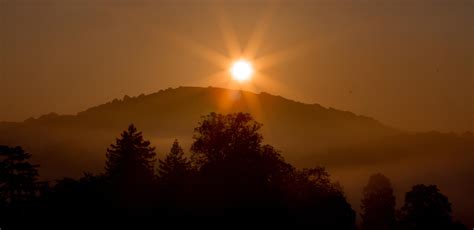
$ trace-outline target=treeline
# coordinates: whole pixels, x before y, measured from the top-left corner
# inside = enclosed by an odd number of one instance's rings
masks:
[[[165,158],[157,162],[156,151],[133,124],[107,149],[104,172],[97,175],[86,173],[79,179],[66,178],[53,182],[39,182],[38,165],[29,164],[30,155],[18,147],[0,146],[0,228],[5,229],[15,229],[36,226],[51,227],[66,223],[70,226],[85,225],[91,226],[96,222],[113,224],[132,223],[140,224],[147,223],[157,228],[164,225],[180,226],[187,225],[214,225],[224,227],[239,224],[263,224],[267,226],[310,226],[319,229],[356,229],[356,214],[346,199],[341,186],[331,181],[329,173],[322,167],[298,169],[287,163],[272,146],[263,144],[263,138],[259,131],[262,125],[257,122],[248,114],[240,113],[225,115],[211,113],[203,118],[194,132],[190,158],[186,156],[176,139]],[[374,174],[363,192],[361,229],[468,229],[461,224],[453,221],[451,206],[447,198],[433,185],[416,185],[405,195],[405,202],[400,210],[395,210],[395,198],[389,179],[380,174]]]

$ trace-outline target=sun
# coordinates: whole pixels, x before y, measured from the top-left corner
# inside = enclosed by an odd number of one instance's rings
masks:
[[[244,59],[234,61],[230,69],[230,72],[234,80],[238,81],[239,82],[244,82],[250,80],[254,72],[254,70],[252,64],[248,61]]]

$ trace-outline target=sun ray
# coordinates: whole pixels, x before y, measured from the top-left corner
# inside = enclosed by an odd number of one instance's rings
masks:
[[[216,13],[217,21],[218,25],[223,37],[224,42],[226,46],[228,53],[229,56],[234,58],[237,57],[241,56],[242,50],[238,37],[231,22],[230,21],[226,16],[225,12],[223,8],[218,8]]]
[[[264,36],[270,25],[273,17],[275,14],[276,9],[275,5],[270,5],[259,19],[254,28],[252,34],[249,39],[243,51],[243,56],[247,57],[248,58],[253,59],[255,58],[262,43],[264,39]]]
[[[191,53],[195,54],[222,68],[227,68],[231,60],[226,56],[197,42],[175,33],[170,33],[168,36],[171,41],[176,45],[186,50],[191,51]]]
[[[259,55],[260,49],[264,41],[266,33],[270,26],[277,9],[276,5],[269,5],[264,11],[258,19],[257,22],[245,47],[241,47],[237,34],[223,7],[218,7],[214,8],[216,15],[216,21],[223,38],[227,53],[220,53],[184,36],[180,36],[175,33],[170,33],[173,42],[188,51],[199,56],[216,65],[219,69],[219,71],[204,77],[200,77],[199,85],[205,85],[212,81],[212,86],[222,87],[239,91],[244,90],[255,92],[265,91],[270,92],[286,92],[287,90],[284,85],[265,73],[265,70],[276,65],[304,55],[314,50],[317,43],[313,40],[306,41],[297,45],[265,55]],[[258,100],[250,94],[244,94],[243,98],[240,94],[231,93],[218,99],[218,109],[231,111],[235,103],[240,103],[244,101],[249,110],[256,117],[264,119],[265,115]],[[240,61],[245,61],[247,65],[252,67],[252,71],[248,71],[251,77],[245,75],[245,78],[237,77],[233,68]],[[239,68],[239,75],[241,75],[246,68]]]
[[[277,51],[273,53],[262,56],[254,60],[253,62],[255,66],[258,70],[263,70],[275,65],[295,58],[300,57],[312,52],[316,48],[315,41],[311,40],[310,41],[302,42],[301,44],[287,48],[287,49]]]
[[[228,76],[228,72],[225,70],[222,70],[218,71],[209,75],[201,77],[199,82],[197,83],[200,85],[205,85],[210,83],[208,82],[212,82],[212,85],[215,86],[221,87],[225,87],[231,83],[232,81]]]

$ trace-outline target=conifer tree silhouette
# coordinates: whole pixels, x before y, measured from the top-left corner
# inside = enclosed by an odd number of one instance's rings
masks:
[[[142,135],[132,123],[125,132],[121,133],[121,137],[116,140],[116,144],[112,144],[107,150],[106,157],[105,177],[110,185],[110,199],[115,207],[118,215],[124,215],[124,217],[143,216],[150,215],[153,208],[155,196],[155,179],[154,166],[156,153],[155,148],[150,146],[150,142],[145,140]],[[126,213],[117,212],[123,209]]]
[[[180,146],[178,140],[175,140],[169,153],[164,160],[159,160],[159,165],[158,172],[160,177],[163,181],[167,181],[178,180],[183,179],[189,172],[191,168],[191,163],[184,155],[184,151]]]
[[[0,162],[0,202],[4,205],[6,205],[20,201],[25,201],[35,196],[37,189],[38,172],[37,169],[40,165],[34,165],[27,161],[31,158],[31,154],[27,153],[20,147],[11,148],[6,146],[0,146],[0,156],[2,159]]]
[[[39,165],[34,165],[29,162],[31,155],[23,150],[21,147],[16,147],[0,146],[0,222],[1,228],[9,229],[22,228],[27,229],[33,219],[42,213],[37,213],[42,204],[41,201],[42,195],[47,191],[48,183],[44,182],[38,182],[38,169]]]
[[[150,142],[143,139],[142,132],[138,132],[135,126],[131,124],[126,131],[121,134],[121,137],[116,140],[116,144],[112,144],[107,150],[106,159],[106,176],[110,178],[112,181],[119,180],[123,182],[128,183],[152,180],[154,173],[154,166],[156,153],[155,152],[155,148],[150,146]]]

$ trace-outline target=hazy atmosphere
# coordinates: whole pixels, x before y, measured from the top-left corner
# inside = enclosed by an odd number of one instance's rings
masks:
[[[0,121],[20,121],[47,113],[74,114],[95,105],[128,95],[134,96],[176,86],[213,86],[244,89],[256,92],[266,92],[307,103],[315,103],[373,117],[390,126],[404,130],[423,131],[433,130],[463,132],[474,129],[474,73],[474,2],[470,0],[440,1],[344,1],[191,1],[31,0],[0,0]],[[211,55],[203,55],[202,49],[232,58],[232,43],[240,44],[240,48],[253,46],[254,59],[270,60],[263,70],[267,80],[255,75],[255,85],[227,85],[227,76],[215,76],[222,68],[213,62]]]
[[[102,223],[110,228],[130,222],[135,230],[148,223],[159,228],[233,226],[238,223],[249,229],[261,224],[264,228],[367,230],[468,230],[474,227],[474,0],[114,0],[0,0],[0,230],[68,228],[71,224],[89,229]]]

